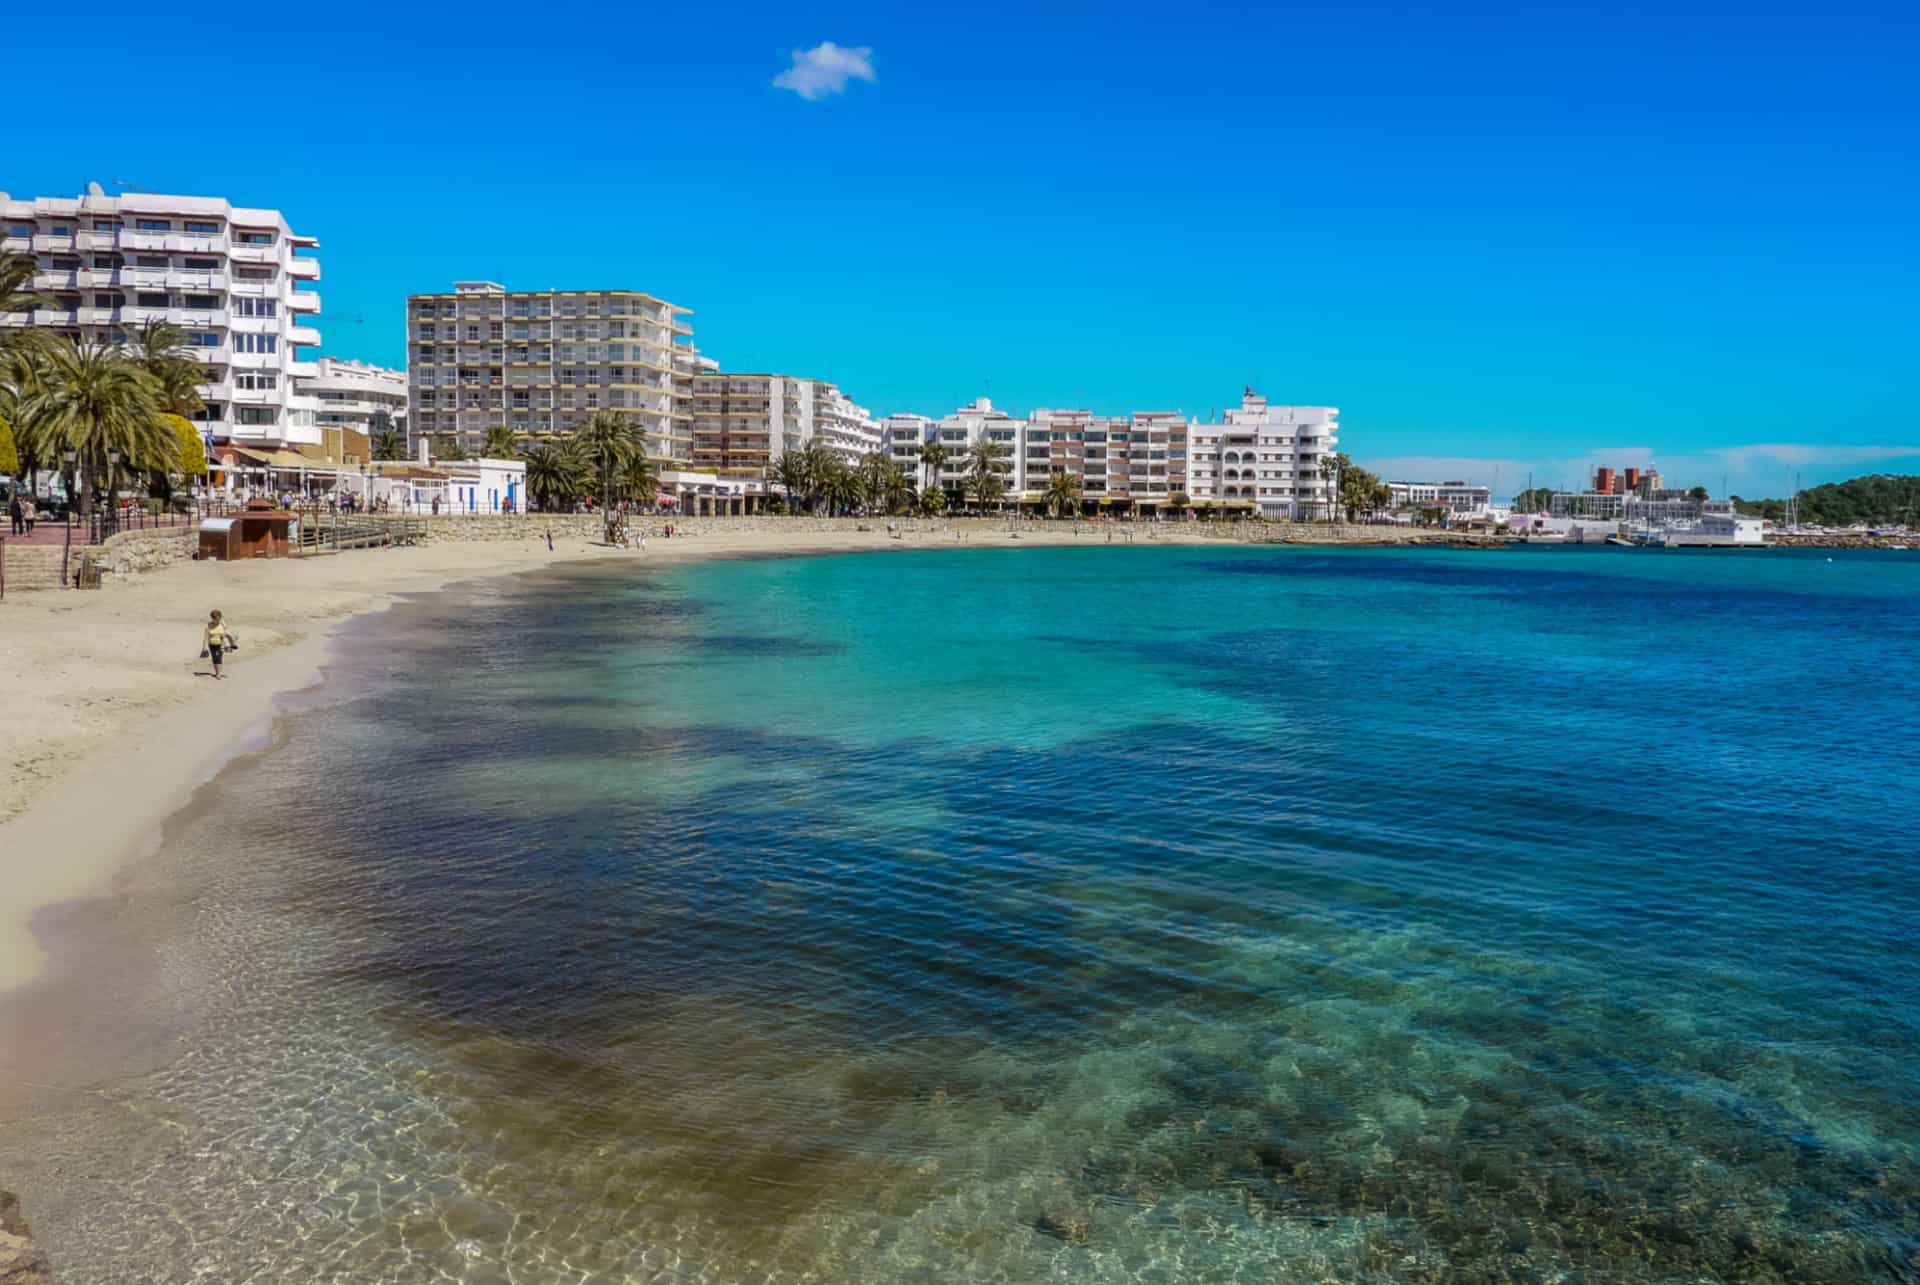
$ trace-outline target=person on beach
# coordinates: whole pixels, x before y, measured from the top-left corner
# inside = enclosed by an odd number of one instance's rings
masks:
[[[29,493],[22,502],[23,516],[26,535],[32,536],[37,519],[37,507],[33,496]]]
[[[12,534],[19,535],[24,534],[24,509],[18,494],[14,493],[11,497],[9,505],[9,513],[11,521]]]
[[[224,625],[220,610],[212,610],[204,632],[202,656],[210,658],[213,672],[212,676],[217,680],[221,679],[224,655],[234,640]]]

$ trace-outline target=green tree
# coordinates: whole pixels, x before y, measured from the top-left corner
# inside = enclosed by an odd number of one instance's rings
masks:
[[[920,465],[928,479],[923,484],[923,491],[928,488],[944,492],[941,472],[952,456],[945,445],[936,439],[925,443],[921,448],[919,458]]]
[[[890,476],[896,471],[892,460],[882,451],[876,449],[863,455],[856,469],[861,488],[861,500],[870,512],[884,511],[887,505],[888,488]]]
[[[199,429],[185,417],[177,414],[168,414],[163,417],[169,425],[172,435],[172,450],[166,471],[191,479],[199,477],[207,471],[206,443]]]
[[[1374,473],[1352,463],[1344,453],[1336,454],[1336,470],[1339,504],[1349,522],[1353,521],[1358,513],[1376,508],[1375,493],[1384,487],[1381,481]]]
[[[468,460],[470,456],[464,443],[458,434],[448,434],[442,439],[436,440],[432,458],[449,462],[460,462]]]
[[[796,438],[789,436],[784,440],[782,455],[769,467],[768,480],[781,488],[785,496],[785,508],[795,516],[799,516],[809,503],[812,489],[808,458],[801,449]]]
[[[12,428],[5,416],[0,414],[0,473],[12,477],[18,476],[21,470],[21,461]]]
[[[1337,480],[1346,460],[1344,453],[1334,453],[1320,455],[1318,469],[1325,491],[1326,499],[1323,503],[1323,515],[1328,521],[1332,521],[1337,500]]]
[[[1049,512],[1058,518],[1078,514],[1082,492],[1081,480],[1069,470],[1059,469],[1050,474],[1044,493],[1044,502]]]
[[[1191,499],[1186,491],[1176,491],[1169,495],[1167,503],[1169,508],[1180,511],[1182,516],[1185,517],[1185,511],[1191,507]]]
[[[153,383],[158,404],[167,413],[189,417],[205,408],[197,390],[207,378],[205,367],[192,355],[184,329],[161,321],[148,321],[128,340],[128,353]]]
[[[1001,501],[1007,490],[1006,480],[1008,448],[1001,444],[982,438],[969,453],[964,489],[968,495],[982,510]]]
[[[486,430],[482,447],[482,457],[493,459],[513,459],[517,453],[517,438],[511,429],[501,425],[496,425]]]
[[[90,515],[96,483],[109,471],[113,451],[117,451],[126,468],[171,458],[171,439],[152,381],[139,364],[114,347],[75,343],[63,336],[44,343],[34,389],[23,408],[25,421],[33,427],[33,452],[41,459],[60,458],[69,447],[75,451],[81,514]]]
[[[1514,497],[1513,506],[1515,512],[1527,514],[1544,513],[1550,508],[1554,491],[1548,487],[1540,487],[1521,491]]]
[[[0,251],[0,313],[25,313],[35,304],[36,298],[31,289],[32,278],[38,270],[36,259],[30,252]],[[11,348],[26,348],[25,337],[45,333],[35,331],[30,327],[0,327],[0,353]]]
[[[1705,502],[1711,497],[1706,487],[1696,485],[1688,491],[1688,499],[1697,502]]]
[[[590,483],[592,470],[572,444],[542,443],[531,448],[525,453],[527,489],[542,510],[550,512],[570,507]]]
[[[849,467],[836,455],[829,452],[824,463],[816,467],[815,472],[818,498],[826,504],[829,515],[846,513],[862,503],[865,497],[865,490],[857,470]]]
[[[945,492],[937,486],[928,486],[918,493],[916,504],[918,512],[925,516],[934,516],[944,512],[947,506],[947,500]]]
[[[406,445],[400,434],[390,428],[374,433],[369,444],[373,460],[388,462],[404,460],[407,456]]]
[[[598,496],[604,503],[616,495],[617,483],[634,459],[644,451],[642,437],[633,420],[621,410],[602,410],[594,413],[573,437],[583,457],[593,469],[598,483]]]
[[[642,441],[637,450],[627,463],[621,479],[621,493],[623,498],[646,506],[650,509],[657,507],[661,476],[660,463],[647,454]]]

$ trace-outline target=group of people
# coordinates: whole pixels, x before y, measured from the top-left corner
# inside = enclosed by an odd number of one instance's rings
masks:
[[[12,533],[16,535],[31,534],[38,518],[38,512],[33,496],[29,494],[25,495],[15,492],[10,499],[9,512]]]

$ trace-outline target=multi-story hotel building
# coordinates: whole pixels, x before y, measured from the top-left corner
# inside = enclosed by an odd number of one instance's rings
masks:
[[[1066,472],[1080,481],[1084,502],[1109,508],[1162,507],[1186,488],[1189,424],[1173,412],[1140,412],[1129,418],[1102,417],[1085,410],[1038,409],[1028,418],[1018,418],[994,408],[984,397],[936,421],[910,414],[893,414],[881,423],[888,454],[923,486],[930,480],[920,458],[923,445],[937,440],[947,453],[938,483],[950,493],[963,491],[976,446],[984,441],[1000,446],[1008,502],[1039,503],[1054,473]]]
[[[712,368],[690,376],[693,425],[692,466],[733,482],[763,483],[770,468],[782,458],[786,449],[821,440],[851,464],[882,446],[882,430],[867,410],[855,404],[831,383],[770,373],[723,372]]]
[[[406,373],[358,361],[322,356],[316,364],[315,374],[296,380],[297,391],[314,401],[316,425],[323,435],[351,432],[371,437],[383,428],[401,434],[404,440],[409,395]]]
[[[691,426],[675,403],[676,360],[692,330],[682,321],[689,311],[643,292],[620,290],[520,292],[488,281],[458,281],[452,293],[410,295],[407,308],[409,428],[412,439],[444,443],[457,439],[466,451],[478,450],[488,429],[505,427],[524,439],[570,434],[600,409],[622,410],[632,417],[646,435],[648,452],[665,462],[684,464],[691,458]]]
[[[1334,453],[1338,439],[1337,407],[1277,406],[1247,389],[1241,407],[1225,411],[1222,424],[1189,424],[1188,494],[1192,503],[1258,512],[1263,517],[1296,520],[1332,515],[1334,484],[1321,473],[1321,460]]]
[[[303,351],[321,343],[320,333],[308,324],[321,308],[320,296],[307,287],[320,276],[316,239],[295,234],[279,211],[234,206],[219,198],[133,193],[107,197],[96,183],[87,196],[15,200],[0,192],[0,248],[32,254],[38,267],[30,285],[37,300],[29,312],[0,315],[0,326],[42,327],[66,333],[78,341],[106,344],[122,343],[147,322],[162,321],[181,328],[207,376],[199,391],[205,408],[195,416],[210,441],[269,450],[321,445],[314,402],[297,385],[318,371]]]
[[[974,448],[984,440],[1001,445],[1008,501],[1038,503],[1054,474],[1064,472],[1080,480],[1083,503],[1113,511],[1154,511],[1178,505],[1183,494],[1188,505],[1209,504],[1282,518],[1303,518],[1324,513],[1331,490],[1319,472],[1319,458],[1335,449],[1338,410],[1330,407],[1273,407],[1249,390],[1240,408],[1226,412],[1223,424],[1201,424],[1169,411],[1139,411],[1128,417],[1104,417],[1085,410],[1037,410],[1024,420],[998,410],[984,397],[937,421],[911,414],[892,414],[880,423],[888,455],[923,486],[929,479],[920,457],[925,443],[938,441],[948,454],[938,483],[950,493],[963,491]]]

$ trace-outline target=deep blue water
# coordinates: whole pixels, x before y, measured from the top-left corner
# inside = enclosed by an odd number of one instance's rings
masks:
[[[315,1280],[1920,1281],[1920,992],[1914,850],[1920,807],[1920,557],[1880,555],[1109,548],[924,552],[563,573],[436,596],[363,629],[282,748],[229,776],[220,805],[181,843],[182,955],[229,985],[197,1014],[190,1055],[131,1089],[220,1146],[202,1181],[181,1183],[179,1149],[128,1148],[168,1188],[165,1216],[125,1215],[153,1258]]]

